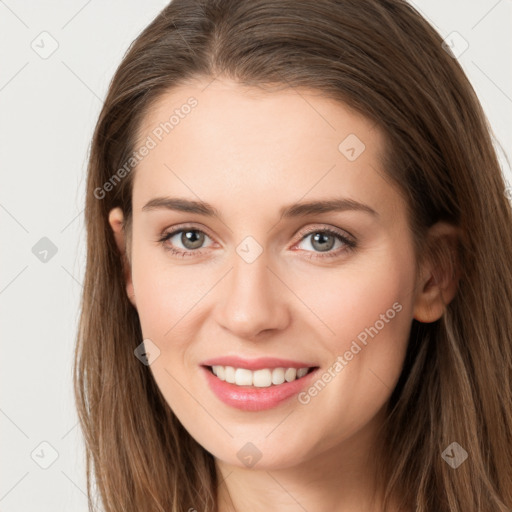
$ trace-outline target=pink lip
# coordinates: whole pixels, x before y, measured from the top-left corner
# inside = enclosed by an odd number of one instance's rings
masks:
[[[270,369],[282,367],[285,368],[309,368],[317,366],[315,363],[307,362],[301,362],[284,359],[264,357],[253,359],[246,359],[235,356],[226,356],[217,358],[210,359],[201,363],[202,366],[212,366],[216,365],[227,366],[231,366],[237,368],[245,368],[253,371],[266,368]]]
[[[264,388],[260,388],[252,386],[238,386],[221,380],[212,373],[209,368],[202,366],[201,370],[205,376],[208,386],[219,399],[225,404],[238,409],[246,411],[260,411],[270,409],[277,406],[286,400],[296,395],[304,388],[309,385],[316,374],[318,368],[299,379],[289,382]],[[282,367],[307,367],[307,365],[299,366],[294,365],[289,366],[288,363]]]

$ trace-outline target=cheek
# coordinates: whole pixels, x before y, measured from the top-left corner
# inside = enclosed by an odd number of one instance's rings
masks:
[[[339,353],[343,349],[347,350],[346,344],[376,324],[378,330],[390,334],[390,331],[403,332],[408,330],[412,308],[414,277],[414,260],[411,255],[402,245],[402,251],[394,251],[389,247],[384,247],[379,251],[360,259],[333,269],[321,269],[311,278],[310,272],[294,276],[296,292],[317,316],[317,320],[307,313],[308,323],[317,323],[319,332],[323,332],[323,340]]]
[[[320,437],[325,448],[332,446],[345,436],[350,436],[367,424],[389,399],[401,373],[408,342],[412,316],[412,293],[414,270],[414,260],[403,253],[394,253],[388,250],[385,257],[372,258],[372,265],[367,263],[357,268],[346,269],[317,282],[314,288],[303,287],[302,293],[307,294],[309,288],[311,298],[316,297],[312,308],[334,334],[321,326],[318,331],[326,333],[319,338],[323,351],[328,354],[323,359],[324,364],[318,380],[299,397],[307,416],[313,408],[320,414],[328,409],[333,428],[326,435],[323,425],[311,426],[311,435]]]
[[[387,247],[380,254],[346,268],[339,268],[328,276],[318,275],[314,286],[306,283],[299,292],[308,297],[313,309],[326,327],[318,328],[325,334],[320,338],[324,349],[329,355],[325,365],[330,368],[338,359],[338,365],[331,370],[336,376],[336,386],[350,386],[360,405],[365,402],[368,412],[384,402],[396,383],[401,372],[409,338],[413,310],[414,260],[402,243],[400,252]]]
[[[156,250],[143,247],[134,247],[132,259],[132,276],[138,314],[144,336],[162,340],[171,335],[178,329],[182,321],[189,322],[194,310],[210,287],[214,276],[206,269],[200,274],[195,266],[182,265],[172,265],[167,259],[163,249]]]

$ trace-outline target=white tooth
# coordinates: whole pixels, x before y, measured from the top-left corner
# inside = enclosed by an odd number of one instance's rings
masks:
[[[296,368],[287,368],[285,372],[285,380],[288,382],[295,380],[297,371]]]
[[[277,385],[282,384],[285,380],[285,369],[283,368],[274,368],[272,372],[272,384]]]
[[[260,369],[262,370],[257,370],[253,372],[253,385],[257,387],[267,387],[271,386],[272,382],[272,377],[270,369]]]
[[[297,370],[297,378],[300,378],[306,375],[308,371],[308,368],[301,368]]]
[[[243,385],[250,386],[253,384],[252,379],[252,371],[247,369],[239,368],[237,368],[235,372],[235,381],[236,385],[243,386]]]
[[[241,386],[268,387],[272,385],[279,385],[285,382],[291,382],[297,379],[305,376],[308,372],[309,368],[306,367],[297,369],[295,368],[286,368],[262,369],[254,371],[242,368],[236,368],[231,366],[213,365],[212,372],[221,380]]]
[[[231,366],[226,366],[225,369],[225,381],[229,383],[235,383],[235,368]]]

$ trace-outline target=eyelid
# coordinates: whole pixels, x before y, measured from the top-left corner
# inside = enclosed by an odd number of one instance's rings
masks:
[[[353,242],[356,243],[356,238],[349,232],[333,226],[325,224],[314,224],[305,228],[301,228],[296,235],[300,237],[297,243],[303,240],[305,236],[312,234],[316,232],[330,231],[342,237],[349,239]]]
[[[159,236],[163,237],[167,236],[171,234],[174,235],[179,232],[189,230],[198,231],[203,233],[207,235],[210,239],[214,240],[214,237],[210,234],[208,229],[204,225],[192,223],[187,223],[183,224],[180,224],[164,229]]]

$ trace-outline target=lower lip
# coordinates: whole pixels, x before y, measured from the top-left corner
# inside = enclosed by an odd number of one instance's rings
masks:
[[[297,394],[305,387],[310,384],[311,380],[319,368],[315,369],[300,379],[278,385],[273,385],[263,388],[244,386],[239,386],[221,380],[212,373],[209,368],[201,367],[204,373],[210,388],[221,401],[230,406],[241,410],[250,411],[258,411],[270,409],[277,406],[286,400]]]

